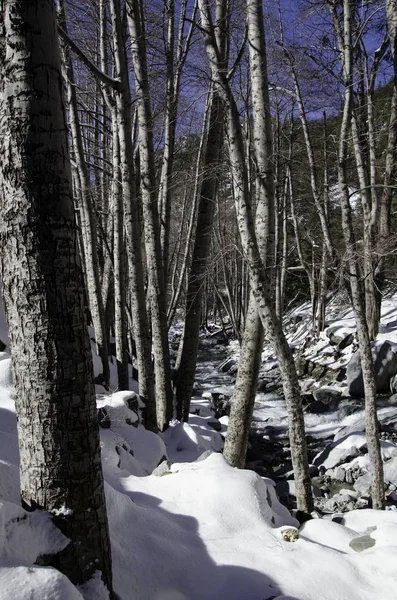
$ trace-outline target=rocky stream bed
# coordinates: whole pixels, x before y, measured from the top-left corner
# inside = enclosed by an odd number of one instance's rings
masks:
[[[302,353],[297,352],[295,357],[300,376],[315,507],[318,515],[326,515],[335,520],[340,514],[354,509],[371,507],[369,465],[365,436],[364,415],[364,400],[359,394],[348,395],[345,365],[330,369],[325,365],[304,357]],[[295,508],[294,483],[288,439],[287,418],[278,366],[270,355],[262,364],[250,436],[246,467],[255,471],[260,475],[274,480],[280,500],[290,509]],[[237,367],[237,360],[232,349],[225,344],[225,337],[221,334],[202,341],[200,350],[195,392],[196,398],[207,398],[221,425],[219,429],[225,432]],[[378,415],[385,476],[385,490],[388,510],[397,510],[397,414],[396,397],[391,392],[378,395]]]

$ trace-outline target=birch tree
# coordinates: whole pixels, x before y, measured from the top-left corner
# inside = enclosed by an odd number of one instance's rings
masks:
[[[221,67],[219,51],[214,35],[211,14],[208,0],[199,0],[202,32],[213,78],[216,87],[225,105],[229,157],[236,212],[242,247],[249,270],[251,287],[262,324],[273,346],[279,362],[288,414],[292,462],[295,474],[298,509],[309,514],[313,508],[311,489],[311,483],[308,466],[306,442],[299,384],[291,351],[282,330],[281,322],[277,318],[269,287],[270,283],[261,255],[257,240],[248,188],[247,166],[244,156],[244,146],[242,130],[238,110],[227,75]],[[247,11],[262,15],[262,4],[257,0],[247,0]]]
[[[383,485],[383,464],[380,448],[378,423],[376,409],[376,388],[368,325],[366,318],[365,309],[362,277],[358,264],[350,201],[348,174],[348,136],[352,118],[353,98],[353,36],[352,31],[354,18],[355,0],[343,0],[343,28],[340,39],[340,48],[344,80],[344,102],[341,125],[339,134],[338,157],[338,178],[342,215],[342,228],[345,245],[345,262],[347,269],[353,308],[356,322],[363,376],[365,400],[365,419],[367,443],[371,467],[371,494],[374,508],[383,508],[385,501]]]
[[[86,582],[98,569],[108,590],[112,590],[111,558],[102,473],[91,354],[83,305],[83,273],[79,262],[63,99],[63,90],[55,8],[52,0],[5,0],[2,4],[0,59],[2,75],[0,90],[0,210],[1,273],[13,361],[18,422],[22,505],[28,510],[44,509],[52,513],[54,522],[70,541],[61,553],[49,558],[49,563],[55,565],[76,584]]]
[[[224,115],[223,104],[217,91],[211,84],[210,93],[210,114],[205,156],[203,167],[204,174],[202,180],[198,205],[198,212],[192,260],[188,276],[186,296],[184,329],[176,367],[177,371],[175,386],[175,394],[177,409],[177,417],[188,421],[191,395],[192,395],[197,358],[203,293],[203,287],[210,251],[219,177],[219,166],[223,144],[224,130]],[[229,8],[227,3],[217,0],[216,5],[215,32],[222,68],[227,69],[228,53],[227,32],[229,17]]]

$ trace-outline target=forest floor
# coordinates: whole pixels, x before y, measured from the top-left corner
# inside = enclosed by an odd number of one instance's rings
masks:
[[[219,381],[211,387],[211,371],[207,371],[207,394],[195,397],[190,424],[173,423],[162,436],[146,431],[140,423],[140,410],[133,391],[98,395],[98,403],[108,414],[107,428],[101,428],[102,455],[113,556],[114,587],[121,600],[365,600],[394,600],[396,592],[397,513],[391,501],[387,511],[378,512],[367,508],[340,513],[319,511],[316,518],[301,525],[278,500],[273,480],[250,470],[236,470],[227,465],[221,454],[222,436],[227,427],[227,417],[222,417],[216,432],[212,398],[208,395],[219,388]],[[0,354],[0,600],[104,600],[107,596],[98,578],[77,589],[55,569],[34,565],[39,555],[57,551],[65,542],[45,512],[24,513],[19,500],[18,450],[10,358],[6,351]],[[344,450],[358,449],[355,458],[345,456],[347,461],[356,460],[365,475],[366,459],[361,434],[363,412],[355,400],[354,412],[339,408],[319,414],[306,412],[309,435],[319,437],[330,445],[327,456],[317,460],[317,466],[332,471],[346,463],[340,463]],[[284,444],[285,416],[282,399],[273,392],[258,396],[254,419],[254,429],[271,441],[272,435]],[[306,317],[303,313],[289,330],[290,343],[297,346],[297,355],[335,363],[341,359],[330,354],[328,333],[305,344]],[[385,304],[381,335],[397,344],[397,296]],[[328,327],[355,328],[347,309],[339,307],[335,319]],[[397,445],[388,438],[383,449],[386,465],[394,462]],[[397,407],[386,403],[381,418],[389,423],[397,422]],[[270,349],[264,351],[262,376],[273,371]],[[313,377],[314,384],[303,383],[304,394],[324,385]],[[355,347],[352,343],[342,362],[346,365]],[[233,344],[227,351],[237,356],[238,349]],[[345,495],[354,488],[344,482]],[[4,329],[0,316],[0,339]],[[348,400],[343,390],[343,403]]]

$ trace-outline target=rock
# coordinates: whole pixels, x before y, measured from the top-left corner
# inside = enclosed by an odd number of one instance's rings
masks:
[[[350,489],[341,489],[339,492],[340,495],[345,495],[349,497],[349,499],[357,499],[359,495],[357,491]]]
[[[330,386],[323,386],[313,391],[313,396],[316,401],[321,401],[323,404],[328,405],[334,400],[341,398],[341,394],[340,391]]]
[[[365,473],[365,474],[357,478],[357,479],[354,484],[354,489],[358,491],[359,492],[361,496],[370,497],[371,493],[371,478],[370,473]]]
[[[297,528],[293,527],[284,527],[286,528],[282,528],[281,533],[283,540],[289,542],[294,542],[298,541],[299,537],[299,532]]]
[[[207,424],[216,431],[218,431],[218,432],[222,430],[222,426],[220,422],[219,421],[214,419],[215,420],[209,420],[208,419]]]
[[[211,450],[207,450],[203,452],[194,462],[200,462],[205,460],[214,452]]]
[[[138,395],[131,391],[131,395],[127,398],[125,399],[125,403],[127,407],[138,415],[139,404],[139,400]]]
[[[384,481],[395,486],[397,486],[397,457],[393,457],[392,459],[384,463]]]
[[[388,398],[388,404],[393,406],[397,405],[397,393],[394,393],[393,395]]]
[[[397,392],[397,375],[395,375],[390,378],[390,392],[394,394],[395,393]]]
[[[218,366],[218,369],[225,373],[229,371],[236,363],[232,358],[229,358],[224,361]]]
[[[335,444],[327,447],[314,458],[313,463],[318,466],[323,465],[327,469],[333,469],[338,466],[347,462],[361,455],[360,449],[353,445],[346,447],[339,447]]]
[[[160,477],[162,476],[170,470],[172,464],[168,459],[164,460],[152,471],[152,475]]]
[[[12,370],[11,357],[9,353],[5,352],[0,352],[0,387],[11,387],[13,384],[13,375]]]
[[[336,325],[326,328],[325,332],[331,344],[338,347],[338,349],[342,350],[353,342],[354,336],[354,332],[350,331],[347,329],[339,325],[335,326]]]
[[[348,346],[352,344],[354,339],[354,333],[351,333],[347,335],[338,343],[337,347],[338,351],[340,351],[344,349]]]
[[[345,478],[346,472],[344,468],[339,466],[339,467],[336,468],[334,472],[334,478],[336,481],[343,482],[345,481]]]
[[[369,503],[368,499],[364,498],[358,498],[356,502],[355,508],[358,509],[363,509],[368,508],[369,504]]]
[[[397,374],[397,345],[387,340],[381,343],[372,343],[372,353],[374,361],[375,376],[376,382],[376,388],[378,393],[387,392],[390,390],[390,379]],[[364,396],[364,390],[359,351],[356,351],[347,366],[346,376],[347,380],[347,384],[350,396],[355,397],[360,397]]]
[[[361,552],[374,546],[375,544],[376,543],[374,539],[367,535],[366,535],[355,538],[354,538],[350,541],[349,545],[353,550],[357,552]]]
[[[324,504],[324,509],[323,507],[324,512],[333,513],[338,509],[338,505],[337,501],[333,498],[326,500],[326,502]]]

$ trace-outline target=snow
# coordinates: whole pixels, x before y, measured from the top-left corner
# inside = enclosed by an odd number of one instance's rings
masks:
[[[213,430],[214,417],[208,397],[194,398],[189,424],[174,423],[160,436],[147,431],[138,423],[139,399],[131,392],[105,392],[102,388],[97,407],[104,410],[110,419],[109,427],[100,429],[107,506],[112,547],[114,586],[120,600],[266,600],[392,600],[395,596],[395,567],[397,556],[397,511],[356,510],[343,514],[336,523],[331,517],[314,519],[301,526],[278,500],[273,482],[251,471],[231,468],[220,453],[229,418],[220,418],[221,432]],[[0,600],[106,600],[107,594],[98,574],[84,586],[75,587],[55,569],[34,564],[40,555],[60,551],[68,542],[52,523],[50,515],[42,511],[27,513],[19,505],[18,454],[15,412],[9,354],[0,352]],[[308,431],[322,437],[339,431],[321,462],[334,465],[341,459],[340,453],[355,448],[363,465],[368,457],[360,452],[366,443],[362,433],[363,411],[345,415],[342,410],[329,414],[306,414]],[[254,417],[258,429],[271,424],[286,429],[285,404],[276,394],[259,394]],[[381,334],[397,344],[397,297],[384,302]],[[307,349],[307,354],[330,360],[328,337],[324,335]],[[351,314],[346,310],[332,321],[333,331],[350,332]],[[376,543],[359,553],[352,548],[351,541],[369,535]],[[383,441],[381,446],[384,459],[397,456],[395,444]],[[397,407],[384,407],[379,410],[380,418],[396,421]],[[290,335],[297,347],[304,341],[304,322]],[[213,369],[209,364],[204,376],[207,392],[214,390]],[[268,348],[263,354],[268,366],[274,361]],[[164,459],[168,461],[160,472],[151,474]],[[220,381],[220,390],[230,394],[230,387]],[[346,351],[346,361],[353,350],[349,346]],[[341,494],[356,493],[346,489]]]

